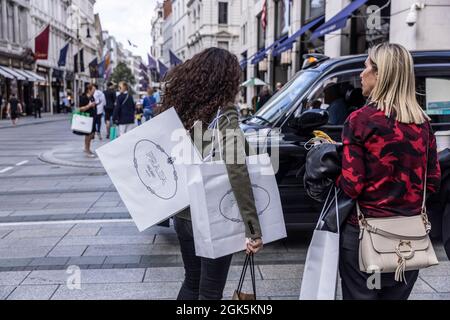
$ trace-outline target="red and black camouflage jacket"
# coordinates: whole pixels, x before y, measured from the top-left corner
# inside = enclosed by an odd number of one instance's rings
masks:
[[[423,200],[424,181],[427,158],[427,145],[429,146],[428,157],[428,177],[427,188],[428,194],[437,192],[440,186],[441,172],[437,154],[436,139],[428,122],[421,125],[400,123],[393,118],[388,118],[383,111],[378,110],[375,105],[369,105],[351,114],[344,125],[343,138],[344,149],[343,153],[342,174],[337,181],[337,185],[350,197],[359,201],[362,210],[366,217],[370,218],[400,216],[412,216],[420,214]],[[349,224],[358,225],[356,211],[349,219]]]

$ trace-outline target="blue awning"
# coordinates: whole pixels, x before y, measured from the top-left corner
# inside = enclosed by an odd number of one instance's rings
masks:
[[[273,43],[268,47],[264,49],[262,49],[256,53],[251,61],[251,64],[256,64],[263,60],[267,55],[267,52],[273,48],[278,46],[281,42],[285,41],[288,37],[288,35],[285,35]]]
[[[251,61],[251,64],[256,64],[263,60],[266,56],[267,49],[262,49],[256,53]]]
[[[272,53],[275,57],[279,55],[283,52],[288,50],[292,48],[293,43],[300,37],[309,30],[324,20],[325,16],[324,15],[317,18],[302,27],[291,36],[284,41],[278,46],[274,49]]]
[[[315,31],[310,39],[312,40],[316,39],[336,30],[340,29],[345,27],[347,20],[353,13],[355,11],[365,4],[369,0],[355,0],[346,7],[336,15],[326,22]]]
[[[243,71],[247,66],[248,62],[248,61],[249,60],[245,59],[241,61],[240,62],[240,66]]]

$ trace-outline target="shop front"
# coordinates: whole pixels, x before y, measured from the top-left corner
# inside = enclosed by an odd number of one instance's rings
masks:
[[[62,70],[57,69],[53,69],[52,76],[52,81],[51,86],[52,84],[53,108],[54,112],[59,113],[60,113],[62,108],[61,109],[62,100],[64,97],[64,71]]]
[[[50,95],[50,84],[48,80],[49,78],[49,69],[43,66],[38,66],[36,70],[36,72],[43,80],[38,83],[37,88],[37,92],[38,96],[41,100],[43,103],[43,112],[51,112]]]

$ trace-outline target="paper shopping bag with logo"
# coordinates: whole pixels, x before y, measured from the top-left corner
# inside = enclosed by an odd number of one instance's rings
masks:
[[[199,157],[192,149],[193,145],[175,110],[172,108],[115,140],[96,150],[102,163],[139,230],[143,231],[168,219],[189,206],[189,200],[186,185],[185,161],[190,163],[191,157]]]
[[[80,133],[89,134],[92,132],[93,126],[93,118],[88,116],[84,114],[74,114],[72,118],[71,130],[76,133]]]
[[[188,189],[191,207],[191,212],[195,242],[196,254],[201,257],[215,259],[229,255],[246,249],[245,242],[246,242],[245,227],[230,182],[226,166],[224,161],[216,161],[190,165],[187,171]],[[247,166],[252,186],[261,227],[263,242],[267,244],[287,237],[287,235],[279,191],[269,155],[265,154],[247,157]]]

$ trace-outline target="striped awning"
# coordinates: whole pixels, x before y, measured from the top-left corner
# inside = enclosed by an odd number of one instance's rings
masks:
[[[0,66],[0,76],[1,76],[8,79],[14,79],[14,76],[6,71],[5,69],[4,71],[2,66]]]
[[[35,80],[32,81],[39,82],[45,82],[46,80],[45,78],[32,71],[24,70],[22,71],[30,76]]]
[[[29,80],[26,77],[21,74],[15,71],[17,70],[12,68],[2,66],[1,68],[8,73],[12,75],[15,79],[23,81],[25,80]]]

